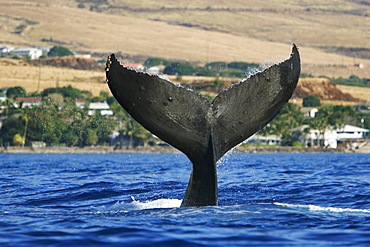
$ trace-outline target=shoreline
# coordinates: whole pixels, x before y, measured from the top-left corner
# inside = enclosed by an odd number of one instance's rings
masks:
[[[113,154],[118,153],[151,153],[155,154],[166,153],[176,153],[181,154],[182,152],[170,146],[162,146],[140,147],[124,147],[121,149],[114,150],[114,146],[96,146],[94,147],[86,147],[82,148],[76,147],[45,147],[41,148],[23,147],[8,147],[7,149],[1,148],[0,151],[1,154]],[[353,150],[336,149],[318,148],[289,147],[237,147],[232,150],[232,153],[370,153],[370,148],[366,148]]]

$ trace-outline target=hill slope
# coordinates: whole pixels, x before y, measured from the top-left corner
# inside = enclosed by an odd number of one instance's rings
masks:
[[[0,2],[0,43],[17,46],[36,45],[51,45],[60,44],[77,51],[96,52],[103,53],[120,52],[127,57],[134,56],[149,56],[170,59],[205,62],[216,61],[244,61],[261,63],[267,59],[271,62],[281,61],[289,56],[292,41],[297,42],[301,48],[303,71],[317,75],[322,75],[320,67],[328,65],[336,70],[333,74],[346,76],[337,71],[338,66],[350,66],[352,73],[364,77],[370,77],[370,70],[363,70],[353,67],[353,63],[362,63],[368,68],[370,64],[368,59],[356,58],[325,52],[312,46],[352,47],[368,49],[370,34],[368,11],[368,7],[354,2],[341,0],[342,5],[334,3],[339,1],[329,1],[326,7],[332,11],[328,11],[313,0],[313,4],[303,1],[301,6],[282,3],[282,1],[248,1],[247,7],[244,1],[197,1],[197,5],[183,1],[164,1],[159,4],[155,1],[99,1],[104,4],[97,4],[92,1],[83,1],[86,8],[77,8],[77,1],[63,0],[53,3],[43,0],[25,1],[4,1]]]

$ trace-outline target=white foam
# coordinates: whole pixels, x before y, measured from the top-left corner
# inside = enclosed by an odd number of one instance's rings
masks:
[[[360,209],[344,208],[330,207],[326,207],[311,205],[298,205],[300,204],[294,205],[296,204],[280,203],[276,202],[275,205],[292,208],[303,208],[307,209],[311,211],[333,212],[343,212],[362,213],[370,213],[370,210],[368,209]]]
[[[180,207],[182,200],[178,199],[160,199],[152,201],[148,201],[144,202],[136,201],[132,196],[133,201],[131,206],[137,210],[147,209],[160,208],[173,208]]]
[[[178,199],[160,199],[152,201],[148,201],[144,202],[136,201],[134,197],[131,196],[131,197],[133,201],[129,203],[125,202],[121,202],[119,201],[114,204],[115,205],[107,206],[102,206],[98,208],[96,212],[93,213],[98,214],[106,214],[123,213],[136,210],[152,209],[159,208],[175,208],[180,207],[182,200]]]

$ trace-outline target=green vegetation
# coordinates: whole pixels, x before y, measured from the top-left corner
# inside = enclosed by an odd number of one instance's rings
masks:
[[[159,58],[148,58],[144,63],[145,66],[148,67],[159,65],[163,65],[167,66],[171,64],[172,62]]]
[[[340,85],[357,86],[366,87],[370,87],[370,79],[366,78],[362,78],[362,79],[355,75],[351,75],[350,77],[346,79],[342,77],[337,78],[333,79],[332,80],[333,83]]]
[[[119,140],[129,145],[144,145],[154,140],[152,135],[128,115],[114,98],[105,92],[101,92],[99,96],[92,97],[91,93],[68,86],[68,87],[45,89],[41,94],[43,102],[41,106],[25,108],[20,103],[20,109],[13,108],[17,96],[37,96],[36,92],[28,94],[22,87],[9,88],[7,92],[11,97],[1,104],[6,106],[1,115],[4,119],[0,133],[0,143],[7,143],[20,146],[27,145],[31,142],[41,141],[50,146],[60,145],[81,147],[93,145],[103,145],[112,144],[110,136],[115,129],[119,134]],[[305,118],[298,105],[288,102],[278,115],[266,126],[260,131],[260,135],[278,135],[283,137],[282,141],[283,145],[300,146],[297,134],[292,132],[292,129],[306,124],[311,129],[323,129],[329,126],[341,126],[349,124],[370,129],[370,114],[357,112],[351,106],[331,105],[325,105],[320,108],[315,118]],[[89,102],[100,102],[107,101],[115,117],[103,116],[98,113],[91,115],[87,114]],[[306,105],[318,105],[317,97],[305,97]],[[75,99],[85,99],[86,105],[83,109],[76,106]],[[214,87],[223,87],[222,81],[217,78],[214,82]]]
[[[22,97],[26,96],[26,90],[24,88],[17,86],[16,87],[12,87],[7,90],[6,96],[11,99],[15,99],[17,97]]]
[[[60,46],[53,46],[55,47],[51,48],[47,55],[50,57],[55,57],[70,56],[74,54],[68,49],[68,48]]]
[[[190,63],[184,62],[174,62],[165,67],[164,73],[170,75],[190,75],[203,76],[216,77],[220,76],[227,77],[246,77],[249,72],[259,68],[258,64],[242,62],[233,62],[229,63],[223,62],[214,62],[206,64],[204,67],[198,66],[194,66]],[[161,60],[157,59],[158,60],[151,60],[148,62],[149,59],[145,62],[152,65],[153,61],[162,62],[161,64],[165,64]]]
[[[58,93],[62,95],[65,98],[73,99],[82,98],[87,99],[91,97],[93,97],[92,96],[91,92],[87,91],[83,91],[73,87],[69,85],[70,86],[59,88],[48,88],[42,91],[41,94],[42,97],[46,97],[52,94]]]
[[[292,132],[292,129],[307,123],[309,127],[308,129],[317,129],[321,130],[327,127],[332,126],[340,127],[346,124],[362,127],[370,129],[370,114],[357,112],[351,106],[333,105],[326,105],[320,108],[315,118],[304,118],[304,116],[297,104],[287,103],[278,115],[260,131],[260,134],[265,135],[281,135],[283,138],[283,145],[298,146],[298,140],[300,136]]]
[[[0,143],[9,143],[12,145],[26,145],[31,142],[40,141],[44,142],[50,146],[61,145],[82,147],[92,145],[105,145],[110,141],[109,137],[114,129],[123,134],[123,138],[129,139],[132,145],[142,145],[153,137],[152,135],[142,127],[127,114],[114,98],[103,92],[96,99],[100,101],[107,101],[114,112],[114,117],[103,116],[99,113],[89,116],[88,104],[93,100],[90,92],[81,91],[70,86],[61,88],[53,88],[45,89],[42,93],[43,105],[18,109],[12,108],[14,100],[13,98],[4,103],[10,108],[3,111],[1,115],[6,117],[0,130]],[[85,95],[86,105],[83,109],[77,107],[74,100],[81,97],[81,95]],[[16,92],[26,92],[22,87],[10,88]]]
[[[316,96],[312,95],[309,95],[303,99],[303,101],[302,105],[305,107],[316,107],[321,106],[321,102],[320,101]]]

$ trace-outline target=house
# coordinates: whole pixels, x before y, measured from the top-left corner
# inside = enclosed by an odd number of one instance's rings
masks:
[[[354,105],[353,108],[357,111],[363,113],[369,113],[370,111],[370,102],[363,102],[365,103],[361,103],[357,105]]]
[[[25,47],[23,48],[17,48],[12,51],[13,52],[19,56],[27,56],[32,60],[34,60],[40,58],[43,54],[43,50],[37,48],[31,47]]]
[[[366,138],[367,134],[369,131],[370,130],[366,129],[351,125],[344,125],[343,127],[339,128],[336,130],[338,134],[338,140],[341,141],[351,141],[355,140],[362,139]]]
[[[18,97],[15,99],[16,103],[14,104],[16,108],[22,107],[23,108],[37,106],[41,106],[42,104],[42,98],[36,97]]]
[[[96,112],[97,111],[99,111],[101,115],[106,116],[113,116],[114,114],[112,110],[110,110],[109,104],[105,101],[103,102],[92,102],[89,104],[88,113],[89,116],[93,116]],[[86,104],[85,100],[83,99],[76,99],[75,102],[76,106],[81,109],[85,108]]]
[[[14,50],[14,47],[12,47],[7,45],[3,45],[1,46],[0,47],[0,53],[5,54],[10,52]]]
[[[355,62],[354,67],[359,67],[357,68],[363,69],[364,68],[364,64],[360,63],[356,63]]]
[[[301,107],[301,112],[303,113],[306,118],[313,118],[315,117],[317,112],[318,112],[318,108],[312,107],[303,107],[302,109]]]
[[[163,72],[166,67],[165,65],[155,65],[157,66],[153,66],[146,69],[146,72],[153,75],[157,75],[163,73]]]
[[[281,145],[282,137],[275,135],[261,136],[263,135],[261,135],[256,134],[252,136],[242,143],[260,144],[267,145]]]
[[[142,71],[140,72],[144,71],[145,67],[140,63],[126,63],[124,64],[120,64],[124,67],[131,69],[133,69],[137,71]]]
[[[88,115],[90,116],[94,115],[96,111],[100,111],[100,114],[103,116],[113,116],[113,112],[114,111],[110,110],[109,104],[105,101],[103,102],[93,102],[89,104],[89,110]]]
[[[339,143],[345,143],[343,144],[352,143],[350,144],[364,142],[366,138],[369,131],[370,130],[350,125],[345,125],[340,128],[330,127],[323,130],[312,129],[307,131],[307,132],[300,140],[305,146],[312,147],[317,146],[315,147],[320,147],[337,148]]]
[[[338,145],[337,144],[338,135],[336,131],[331,128],[326,128],[323,130],[311,129],[307,131],[307,132],[299,141],[307,147],[324,147],[336,149]]]
[[[7,95],[7,89],[8,91],[9,87],[5,87],[5,88],[0,89],[0,102],[5,102],[7,99],[6,93]]]

